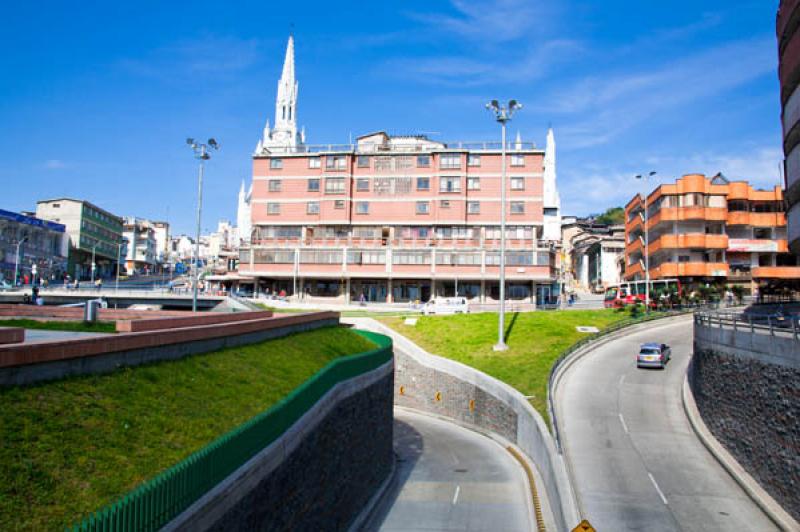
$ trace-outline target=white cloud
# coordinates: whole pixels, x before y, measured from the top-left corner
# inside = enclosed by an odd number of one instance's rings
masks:
[[[121,64],[123,68],[137,75],[161,78],[182,78],[186,76],[210,77],[237,73],[253,65],[258,58],[259,42],[254,39],[241,39],[234,37],[205,36],[196,39],[179,41],[167,46],[151,51],[146,57],[122,60]]]
[[[623,206],[636,194],[651,190],[661,183],[671,183],[684,174],[697,173],[712,176],[719,172],[732,181],[745,180],[755,187],[769,189],[782,184],[779,167],[783,157],[781,148],[763,145],[724,153],[711,151],[690,153],[684,155],[657,155],[645,156],[640,159],[644,164],[634,161],[613,166],[590,164],[570,169],[559,174],[559,187],[565,214],[585,215],[602,212],[610,207]],[[652,168],[658,171],[657,177],[650,181],[646,190],[642,182],[635,180],[634,175],[642,170]]]
[[[588,77],[578,81],[571,87],[561,89],[546,100],[548,110],[575,119],[563,121],[560,134],[562,145],[575,149],[605,144],[654,115],[662,114],[738,87],[775,70],[774,39],[770,37],[739,41],[719,46],[654,69],[617,75]]]
[[[58,170],[66,168],[67,164],[63,161],[58,159],[51,159],[46,161],[42,165],[42,167],[47,170]]]

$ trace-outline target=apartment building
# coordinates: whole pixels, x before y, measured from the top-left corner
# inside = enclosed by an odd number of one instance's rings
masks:
[[[378,132],[362,136],[352,145],[305,145],[305,133],[297,127],[297,83],[294,77],[294,44],[290,37],[276,100],[274,128],[267,124],[253,156],[253,178],[249,193],[239,192],[250,212],[250,239],[240,247],[239,275],[251,278],[256,290],[335,299],[389,302],[424,301],[435,295],[461,295],[480,302],[496,301],[499,296],[501,161],[501,143],[444,143],[419,135],[401,136]],[[546,151],[518,138],[507,146],[506,274],[508,298],[535,304],[549,300],[556,292],[556,250],[560,237],[560,206],[556,184],[554,135],[549,131]]]
[[[14,282],[15,271],[18,280],[28,277],[29,280],[40,279],[56,279],[61,280],[66,272],[68,247],[64,224],[42,220],[28,214],[11,212],[0,209],[0,280]]]
[[[625,225],[610,225],[598,223],[592,218],[564,217],[562,223],[563,248],[566,259],[565,278],[569,291],[580,291],[603,292],[607,287],[619,284],[622,279],[622,272],[619,268],[619,259],[625,252]]]
[[[68,198],[58,198],[37,202],[36,217],[65,225],[69,244],[67,273],[78,279],[87,279],[91,277],[92,268],[95,268],[95,278],[112,276],[115,272],[122,240],[123,219],[87,201]]]
[[[795,257],[788,253],[786,220],[782,190],[779,186],[771,190],[757,190],[744,181],[730,182],[720,174],[711,178],[696,173],[680,177],[674,184],[662,184],[646,197],[650,278],[681,278],[686,285],[701,283],[736,283],[753,286],[796,281],[800,276],[800,266]],[[636,194],[626,206],[625,245],[625,279],[630,280],[643,279],[645,262],[644,199]]]
[[[800,3],[796,0],[782,0],[777,14],[776,29],[778,44],[780,93],[782,113],[785,189],[785,195],[787,203],[787,219],[789,247],[796,254],[800,254],[800,125],[800,89],[800,33]]]
[[[128,241],[125,257],[125,266],[128,274],[132,275],[136,273],[153,273],[157,270],[158,258],[158,240],[156,234],[156,227],[154,223],[148,220],[134,217],[126,217],[123,229],[123,236]]]

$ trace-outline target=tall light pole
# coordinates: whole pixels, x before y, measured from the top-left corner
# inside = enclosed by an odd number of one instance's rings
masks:
[[[20,255],[20,249],[23,243],[28,240],[27,236],[20,239],[16,246],[16,250],[15,269],[14,273],[13,286],[16,287],[17,283],[19,267]]]
[[[200,236],[201,226],[203,178],[204,168],[204,162],[210,158],[209,149],[219,150],[219,145],[214,138],[210,138],[206,143],[195,142],[194,138],[187,138],[187,143],[192,149],[195,155],[195,158],[199,159],[198,188],[198,198],[196,228],[195,255],[194,266],[195,270],[192,308],[193,312],[197,312],[197,304],[199,277],[199,269],[197,264],[199,260]]]
[[[91,284],[93,285],[94,283],[96,266],[95,261],[95,252],[97,247],[100,243],[101,242],[97,242],[93,247],[92,250],[91,271]]]
[[[118,244],[118,249],[116,275],[115,288],[115,292],[118,292],[120,272],[121,257],[122,239]]]
[[[486,108],[494,113],[496,119],[501,125],[501,239],[499,293],[500,291],[500,308],[498,326],[498,342],[492,347],[496,351],[503,351],[508,349],[505,340],[505,259],[506,235],[505,227],[506,215],[506,124],[511,118],[514,112],[522,108],[522,104],[512,99],[507,106],[501,106],[496,99],[486,104]]]
[[[648,180],[657,174],[654,170],[645,175],[635,175],[636,179],[642,180],[645,184],[645,192],[643,200],[645,244],[644,248],[645,264],[645,312],[649,314],[650,306],[650,286],[649,263],[649,240],[648,217],[648,212],[647,199],[649,195],[648,190]]]

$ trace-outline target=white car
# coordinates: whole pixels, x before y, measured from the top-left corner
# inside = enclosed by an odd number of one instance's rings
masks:
[[[640,350],[637,356],[637,367],[654,367],[664,369],[671,358],[671,349],[668,345],[660,343],[645,343],[640,346]]]
[[[424,315],[439,314],[450,314],[469,313],[469,305],[465,297],[453,297],[451,298],[434,298],[428,301],[423,307],[422,311]]]

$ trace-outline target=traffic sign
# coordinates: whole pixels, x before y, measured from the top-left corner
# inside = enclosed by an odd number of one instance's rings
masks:
[[[583,519],[571,532],[596,532],[595,528],[587,520]]]

